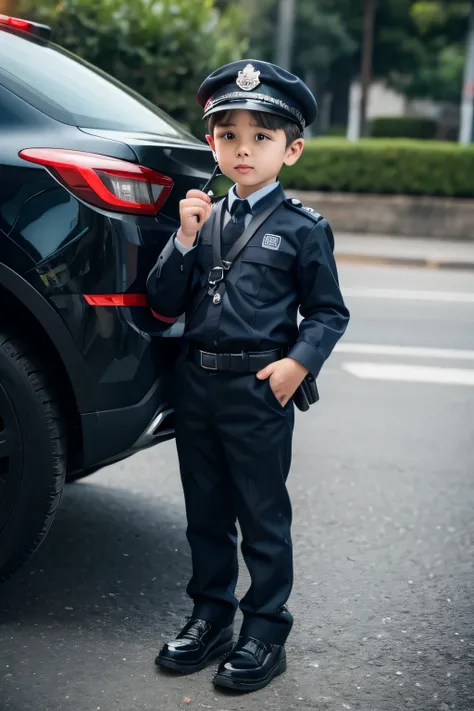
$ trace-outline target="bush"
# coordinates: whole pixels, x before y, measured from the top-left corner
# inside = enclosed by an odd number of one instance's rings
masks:
[[[419,117],[381,117],[372,120],[371,125],[371,136],[377,138],[406,138],[430,140],[434,139],[437,131],[437,122],[431,119]]]
[[[332,124],[329,128],[327,135],[333,137],[346,137],[347,133],[347,126],[344,124]]]
[[[302,156],[296,165],[282,170],[281,179],[284,186],[293,189],[389,194],[404,194],[442,196],[474,197],[474,146],[462,147],[456,144],[424,141],[367,139],[352,143],[341,139],[308,139]]]

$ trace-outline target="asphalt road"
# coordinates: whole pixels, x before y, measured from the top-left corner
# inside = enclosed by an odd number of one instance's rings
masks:
[[[307,414],[298,413],[290,487],[293,499],[296,582],[290,604],[296,623],[287,646],[289,671],[265,690],[245,696],[216,692],[211,685],[213,667],[187,678],[156,672],[153,662],[158,648],[179,629],[189,608],[185,593],[190,564],[175,450],[172,441],[68,487],[51,533],[31,564],[0,591],[0,711],[175,711],[186,709],[225,711],[281,710],[440,711],[474,711],[474,274],[342,265],[339,273],[353,317],[347,335],[324,369],[319,382],[322,401]],[[248,578],[243,570],[239,589],[244,591]]]

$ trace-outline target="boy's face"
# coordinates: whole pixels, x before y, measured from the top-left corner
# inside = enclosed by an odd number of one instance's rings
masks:
[[[283,129],[273,130],[258,126],[252,111],[242,110],[233,110],[226,125],[217,125],[214,130],[214,136],[205,136],[216,155],[221,171],[238,185],[238,195],[243,198],[272,183],[276,180],[283,164],[292,165],[297,161],[303,149],[304,139],[297,139],[290,146],[286,147],[286,136]]]

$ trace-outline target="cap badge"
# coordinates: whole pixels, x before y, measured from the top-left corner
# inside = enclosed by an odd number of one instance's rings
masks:
[[[245,91],[250,91],[254,89],[261,83],[259,77],[261,72],[255,69],[252,64],[248,64],[242,71],[239,71],[238,76],[236,83],[238,87]]]

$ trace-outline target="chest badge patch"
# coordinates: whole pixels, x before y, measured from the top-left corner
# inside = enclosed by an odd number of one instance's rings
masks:
[[[265,234],[262,243],[262,247],[274,250],[278,250],[281,244],[281,236],[276,235],[272,234]]]

